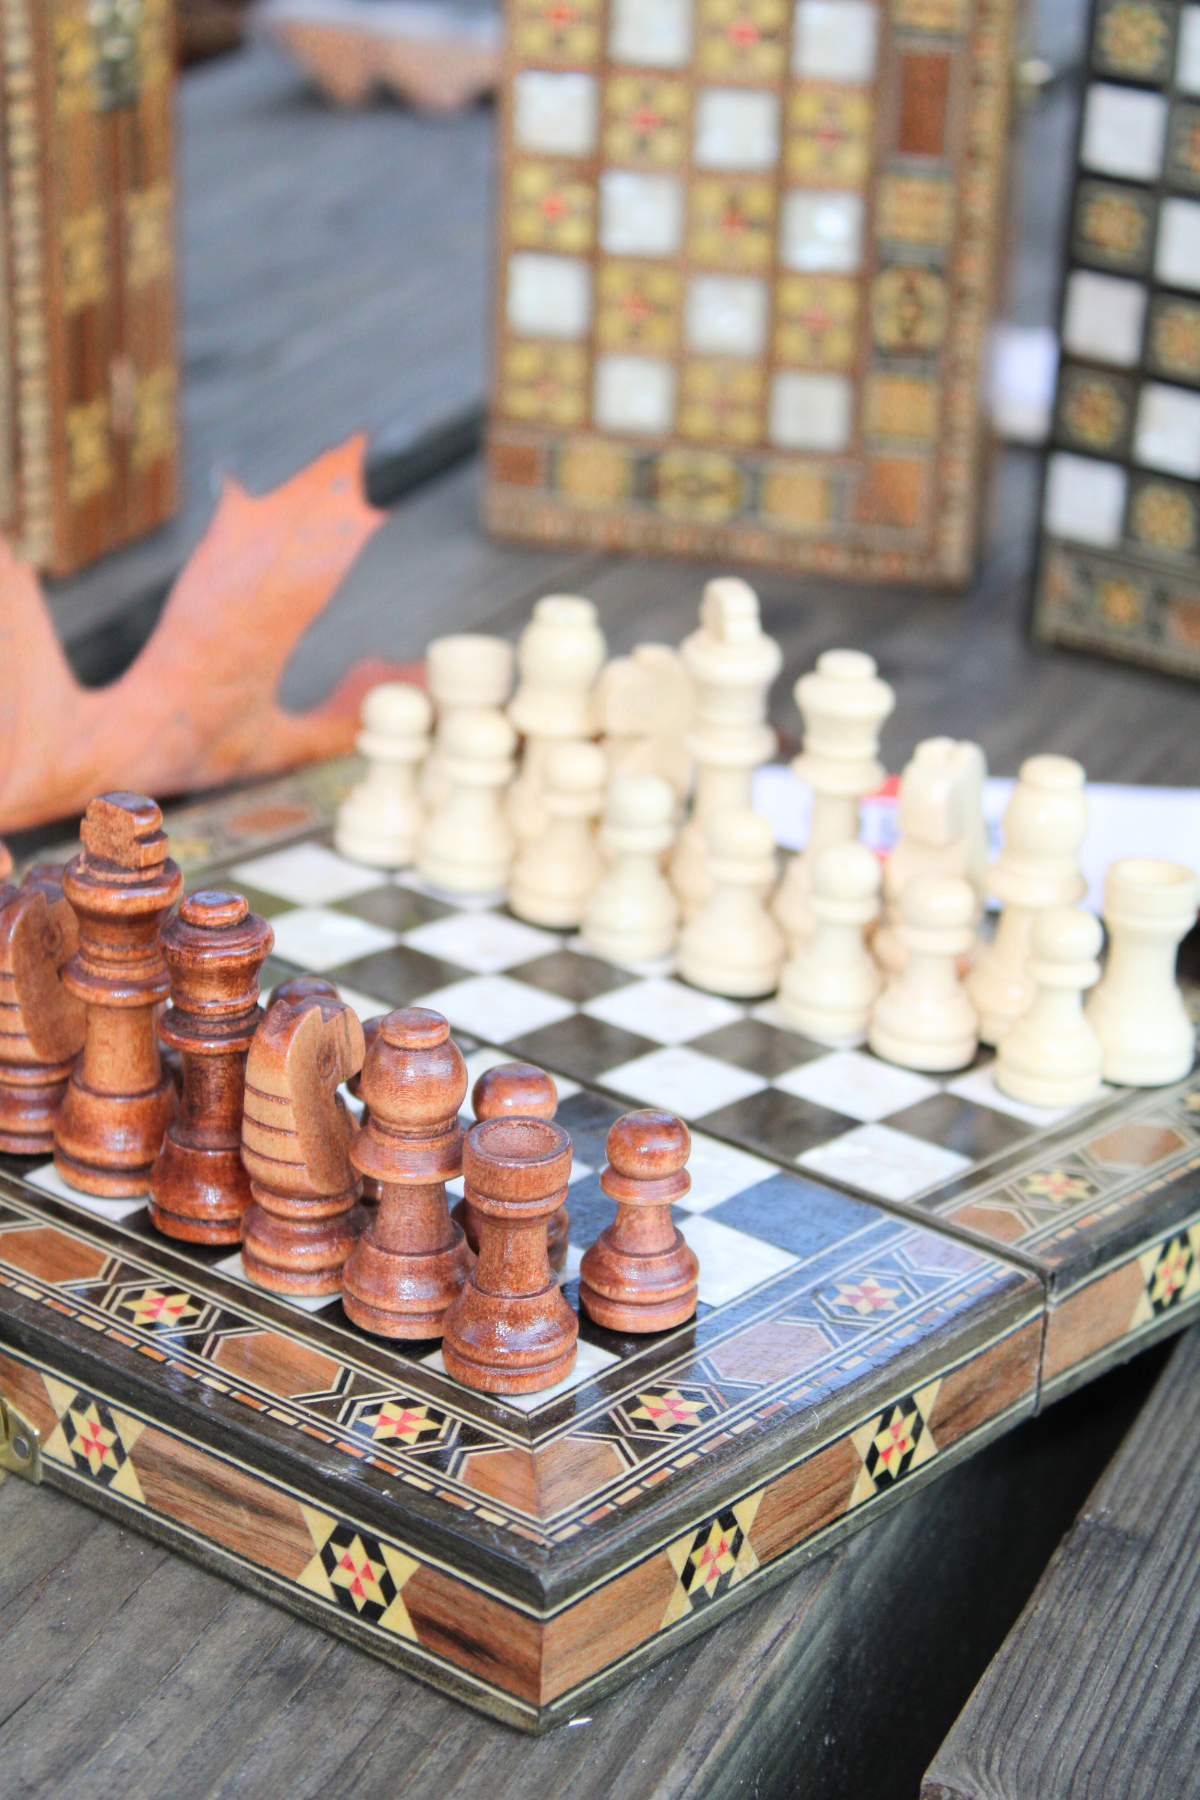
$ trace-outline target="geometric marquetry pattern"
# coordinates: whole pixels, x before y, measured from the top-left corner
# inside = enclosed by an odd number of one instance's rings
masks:
[[[1131,1326],[1147,1323],[1177,1307],[1200,1291],[1200,1224],[1194,1224],[1139,1256],[1138,1263],[1145,1289],[1136,1307]]]
[[[725,1593],[760,1566],[748,1536],[764,1493],[761,1489],[723,1510],[667,1547],[666,1554],[678,1577],[659,1629],[702,1609]]]
[[[659,1436],[684,1435],[706,1423],[723,1407],[720,1398],[707,1389],[671,1383],[646,1386],[619,1409],[632,1430]]]
[[[447,1421],[447,1415],[412,1397],[396,1395],[383,1400],[376,1399],[362,1402],[348,1422],[350,1430],[376,1444],[398,1443],[411,1447],[436,1442],[441,1436]]]
[[[916,1468],[932,1459],[939,1449],[927,1424],[942,1381],[938,1379],[894,1402],[851,1434],[851,1441],[862,1460],[862,1467],[849,1502],[850,1508],[895,1485]]]
[[[313,1541],[314,1555],[298,1577],[299,1584],[366,1623],[415,1641],[416,1635],[400,1592],[419,1565],[415,1560],[381,1539],[309,1506],[301,1508]]]
[[[80,1474],[86,1472],[99,1484],[144,1505],[144,1496],[129,1455],[145,1427],[143,1423],[108,1405],[106,1402],[44,1374],[43,1380],[58,1421],[42,1446],[42,1455]]]

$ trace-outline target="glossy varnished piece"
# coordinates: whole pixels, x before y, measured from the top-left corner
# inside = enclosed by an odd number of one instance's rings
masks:
[[[531,1064],[516,1062],[492,1066],[479,1077],[472,1092],[472,1107],[477,1120],[507,1116],[517,1116],[553,1119],[558,1103],[557,1089],[553,1080],[546,1072]],[[548,1221],[547,1242],[551,1267],[558,1273],[565,1264],[568,1244],[569,1214],[566,1205],[560,1205]],[[455,1207],[452,1216],[461,1224],[472,1250],[478,1255],[480,1236],[480,1219],[472,1203],[464,1196]]]
[[[543,1119],[503,1115],[476,1123],[467,1134],[463,1155],[464,1191],[480,1222],[480,1250],[476,1265],[444,1324],[443,1355],[447,1371],[468,1386],[499,1394],[525,1393],[551,1387],[569,1374],[575,1362],[578,1321],[565,1300],[548,1259],[546,1225],[565,1197],[571,1162],[571,1141],[562,1127]]]
[[[191,894],[160,932],[160,944],[170,975],[172,1001],[159,1026],[160,1039],[181,1054],[180,1112],[170,1126],[151,1176],[149,1213],[155,1226],[169,1236],[207,1244],[237,1244],[243,1215],[251,1200],[250,1181],[240,1156],[246,1058],[263,1012],[258,1003],[258,973],[274,941],[270,925],[250,911],[244,897],[218,890]]]
[[[601,1176],[602,1190],[617,1203],[617,1216],[585,1253],[581,1263],[580,1301],[594,1321],[613,1331],[637,1333],[657,1332],[682,1323],[696,1310],[698,1262],[671,1218],[671,1205],[689,1192],[690,1182],[685,1166],[690,1150],[690,1136],[685,1124],[669,1113],[647,1110],[624,1115],[611,1127],[606,1144],[608,1163]]]
[[[0,887],[0,1150],[17,1155],[49,1155],[53,1148],[53,1125],[84,1037],[84,1007],[63,985],[62,970],[79,945],[76,916],[61,892],[62,867],[38,865],[29,871],[20,887],[7,883]]]
[[[457,1115],[468,1085],[464,1061],[441,1014],[421,1008],[401,1008],[384,1017],[362,1072],[361,1091],[369,1119],[353,1146],[352,1160],[363,1177],[379,1184],[380,1202],[346,1265],[342,1302],[348,1316],[365,1330],[388,1338],[431,1339],[440,1336],[447,1310],[460,1293],[474,1259],[460,1226],[449,1217],[444,1182],[461,1171],[463,1134]]]
[[[365,1129],[370,1119],[369,1109],[362,1098],[362,1069],[347,1081],[348,1092],[363,1106],[359,1122],[360,1130]],[[363,1021],[364,1043],[365,1047],[364,1062],[378,1036],[384,1015],[380,1014]],[[373,1177],[362,1176],[361,1181],[363,1203],[370,1209],[378,1204],[380,1194],[379,1182]]]
[[[353,1011],[336,998],[317,993],[294,1004],[276,1000],[257,1029],[247,1057],[241,1155],[250,1178],[252,1202],[242,1217],[242,1260],[246,1275],[259,1286],[290,1295],[334,1295],[340,1290],[343,1266],[364,1221],[349,1151],[356,1127],[336,1088],[361,1066],[363,1047],[362,1027]]]
[[[81,827],[82,850],[63,873],[63,891],[79,922],[79,946],[62,975],[65,987],[86,1009],[85,1039],[54,1127],[55,1163],[67,1184],[102,1197],[143,1193],[175,1108],[174,1088],[160,1061],[156,1028],[159,1009],[169,994],[169,981],[157,939],[160,923],[182,893],[182,875],[170,856],[159,807],[145,796],[117,791],[91,800]]]

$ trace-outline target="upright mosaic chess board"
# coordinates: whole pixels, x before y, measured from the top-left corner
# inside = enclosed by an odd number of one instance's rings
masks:
[[[1098,0],[1093,16],[1061,324],[1062,356],[1045,493],[1035,626],[1040,637],[1192,674],[1200,671],[1200,7],[1163,0]]]
[[[638,548],[895,579],[965,580],[972,561],[979,462],[978,362],[993,289],[1007,113],[1010,0],[533,0],[511,0],[503,104],[496,356],[485,518],[501,535]]]
[[[437,1343],[389,1344],[353,1327],[337,1298],[286,1302],[248,1284],[237,1251],[172,1243],[153,1230],[144,1199],[98,1200],[67,1189],[50,1164],[0,1160],[0,1398],[38,1435],[44,1477],[480,1708],[533,1731],[559,1721],[1035,1410],[1041,1402],[1187,1322],[1200,1310],[1200,1075],[1161,1093],[1106,1092],[1082,1110],[1038,1112],[998,1093],[987,1055],[961,1076],[932,1079],[802,1039],[768,1005],[740,1005],[690,989],[668,972],[622,969],[495,906],[457,907],[415,881],[350,864],[330,849],[328,819],[352,772],[342,763],[167,819],[189,887],[235,886],[271,921],[276,945],[263,984],[305,968],[328,976],[363,1017],[419,1001],[447,1013],[473,1078],[492,1063],[526,1056],[554,1072],[574,1154],[564,1292],[577,1307],[580,1257],[613,1213],[598,1184],[608,1127],[631,1106],[668,1105],[692,1125],[691,1189],[676,1216],[701,1265],[697,1316],[680,1329],[640,1339],[606,1332],[582,1317],[577,1367],[555,1390],[507,1399],[472,1393],[445,1375]]]

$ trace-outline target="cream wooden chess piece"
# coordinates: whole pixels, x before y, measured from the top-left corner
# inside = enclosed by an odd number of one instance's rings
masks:
[[[792,950],[807,940],[816,924],[808,905],[811,866],[822,851],[836,843],[857,841],[860,799],[883,780],[884,770],[877,757],[879,731],[896,703],[892,688],[877,676],[875,660],[860,651],[839,649],[822,653],[814,670],[800,677],[793,692],[804,722],[804,747],[791,768],[813,791],[813,807],[807,848],[790,859],[773,910]]]
[[[607,763],[600,746],[580,741],[554,745],[545,759],[543,801],[547,823],[540,837],[519,849],[512,868],[509,890],[509,907],[520,919],[562,930],[579,926],[603,869],[593,824],[603,810]]]
[[[418,872],[430,885],[452,894],[482,898],[501,894],[505,890],[514,848],[513,837],[501,803],[501,792],[511,779],[516,738],[512,727],[500,712],[461,711],[448,722],[444,742],[444,770],[450,787],[445,801],[427,821],[420,840]]]
[[[1086,1004],[1085,1015],[1098,1037],[1103,1054],[1103,1079],[1121,1085],[1154,1087],[1182,1080],[1194,1065],[1196,1032],[1175,979],[1175,956],[1180,940],[1197,920],[1197,875],[1183,865],[1153,859],[1125,859],[1111,864],[1106,873],[1103,917],[1108,930],[1108,953],[1103,977]]]
[[[539,599],[521,636],[517,654],[519,681],[517,692],[508,709],[508,717],[524,740],[520,770],[509,794],[509,820],[520,844],[538,838],[547,823],[543,799],[546,758],[554,744],[591,738],[597,729],[594,687],[607,651],[594,603],[580,596],[554,595]]]
[[[1051,1108],[1083,1104],[1094,1096],[1101,1086],[1102,1054],[1100,1042],[1082,1009],[1082,992],[1097,981],[1100,971],[1097,959],[1102,937],[1099,921],[1083,910],[1063,906],[1043,910],[1033,918],[1028,972],[1035,991],[1030,1007],[1000,1040],[994,1071],[995,1084],[1004,1093],[1029,1104]]]
[[[905,952],[897,934],[900,895],[909,881],[922,874],[965,875],[976,888],[986,872],[978,867],[972,873],[972,860],[978,863],[979,834],[982,829],[982,784],[986,766],[981,748],[972,743],[937,737],[918,744],[900,779],[897,814],[901,834],[886,863],[883,873],[884,919],[872,940],[872,951],[884,972],[895,973],[903,966]]]
[[[777,737],[766,721],[769,689],[783,662],[778,644],[762,632],[757,595],[747,583],[733,577],[707,582],[700,611],[700,627],[683,642],[680,655],[696,687],[696,719],[684,742],[697,767],[692,814],[680,833],[670,864],[670,877],[685,919],[693,917],[709,896],[707,823],[716,812],[751,808],[753,772],[773,754]]]
[[[1084,769],[1073,759],[1053,754],[1030,757],[1023,764],[1003,818],[1004,846],[988,877],[988,890],[1004,903],[995,938],[983,952],[967,979],[967,991],[979,1017],[981,1042],[996,1045],[1032,1003],[1034,985],[1027,969],[1033,923],[1039,910],[1072,905],[1087,891],[1078,858],[1088,823]]]
[[[401,869],[413,863],[423,816],[414,775],[427,752],[431,715],[430,703],[423,691],[404,683],[383,683],[370,690],[364,698],[356,747],[368,760],[367,777],[353,788],[337,811],[334,840],[338,852],[354,861],[385,869]]]
[[[775,992],[784,952],[784,939],[763,903],[775,873],[774,843],[770,823],[750,809],[729,809],[711,814],[707,820],[708,866],[711,885],[709,900],[680,933],[679,968],[684,979],[705,991],[737,998],[763,997]]]
[[[513,677],[514,655],[512,646],[501,638],[475,634],[454,634],[433,640],[426,649],[426,672],[429,691],[434,703],[436,723],[435,741],[421,774],[420,793],[426,811],[433,811],[445,800],[448,786],[443,767],[443,741],[451,718],[461,711],[485,711],[503,707],[509,699]]]
[[[657,775],[669,781],[679,801],[686,797],[692,780],[692,761],[684,740],[693,723],[696,703],[695,687],[680,652],[663,644],[641,644],[628,656],[614,657],[602,669],[596,693],[602,740],[612,778],[624,774]]]
[[[901,897],[900,939],[908,952],[903,970],[891,979],[872,1010],[868,1038],[871,1050],[888,1061],[918,1071],[943,1072],[961,1068],[971,1061],[977,1046],[976,1015],[957,977],[956,964],[971,946],[977,902],[973,887],[962,877],[922,875],[909,882]]]
[[[878,916],[881,873],[876,855],[859,843],[833,845],[821,853],[813,866],[809,905],[816,924],[811,938],[794,952],[783,968],[778,999],[779,1010],[790,1025],[811,1039],[839,1048],[854,1048],[866,1041],[871,1012],[881,985],[881,975],[864,941],[864,929]]]
[[[600,838],[611,864],[592,894],[585,914],[581,937],[587,946],[616,963],[647,963],[666,956],[675,948],[678,931],[679,904],[661,869],[661,858],[675,838],[676,800],[669,783],[660,776],[631,774],[616,777],[610,785]]]

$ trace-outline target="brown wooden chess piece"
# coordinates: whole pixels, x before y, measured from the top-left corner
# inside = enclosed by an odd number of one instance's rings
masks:
[[[365,1221],[349,1153],[357,1128],[336,1088],[362,1065],[363,1031],[353,1010],[335,997],[313,993],[291,1005],[286,999],[272,1004],[253,1038],[247,1059],[241,1154],[251,1182],[252,1203],[242,1217],[242,1261],[247,1277],[264,1288],[290,1295],[334,1295],[340,1292],[343,1266]]]
[[[584,1254],[581,1266],[580,1301],[594,1322],[621,1333],[649,1333],[665,1330],[691,1318],[697,1303],[698,1261],[672,1220],[671,1205],[689,1191],[690,1181],[685,1166],[691,1147],[687,1125],[669,1113],[646,1109],[624,1115],[610,1129],[606,1143],[608,1163],[601,1176],[601,1189],[618,1204],[616,1217]]]
[[[368,1125],[370,1116],[369,1110],[362,1098],[362,1070],[348,1080],[347,1089],[362,1106],[359,1122],[360,1132]],[[379,1182],[372,1177],[363,1176],[361,1181],[363,1205],[370,1209],[377,1206],[380,1196]],[[363,1021],[365,1054],[369,1055],[371,1049],[378,1036],[384,1015],[380,1014]]]
[[[258,973],[274,941],[271,926],[250,911],[243,896],[216,890],[191,894],[161,930],[159,940],[171,982],[172,1004],[159,1023],[160,1040],[181,1053],[182,1081],[179,1114],[169,1127],[150,1179],[150,1217],[155,1226],[168,1236],[208,1244],[237,1244],[243,1215],[251,1200],[250,1181],[240,1157],[246,1058],[264,1010],[258,1005]]]
[[[269,993],[266,1005],[268,1012],[278,999],[293,1005],[302,1000],[314,996],[341,1000],[336,985],[325,978],[306,971],[286,978],[275,986]]]
[[[558,1103],[557,1089],[550,1075],[531,1064],[514,1062],[492,1066],[479,1077],[472,1092],[472,1105],[476,1119],[517,1116],[553,1119]],[[551,1266],[558,1273],[565,1264],[568,1244],[569,1214],[566,1205],[558,1206],[548,1223],[548,1249]],[[480,1236],[480,1220],[473,1206],[464,1196],[455,1206],[452,1216],[462,1227],[472,1250],[478,1255]]]
[[[166,969],[156,938],[161,921],[180,896],[183,876],[170,858],[159,806],[144,796],[116,791],[91,800],[81,827],[82,850],[63,872],[63,891],[79,922],[79,948],[66,965],[63,984],[86,1008],[85,1039],[54,1126],[55,1164],[67,1184],[99,1196],[143,1194],[175,1107],[174,1089],[161,1064],[157,1036],[158,1013],[170,990]]]
[[[379,1182],[380,1202],[345,1267],[342,1302],[350,1320],[378,1336],[427,1340],[441,1336],[445,1313],[462,1289],[474,1259],[460,1227],[449,1218],[444,1182],[461,1171],[463,1131],[457,1115],[466,1091],[466,1066],[442,1015],[422,1008],[403,1008],[386,1015],[362,1072],[361,1088],[370,1119],[353,1146],[352,1161],[362,1175]]]
[[[571,1142],[562,1127],[547,1120],[509,1115],[478,1121],[467,1133],[463,1154],[465,1195],[481,1221],[480,1255],[461,1295],[445,1317],[443,1356],[447,1372],[470,1387],[494,1393],[521,1393],[547,1389],[569,1375],[575,1360],[579,1323],[562,1294],[548,1258],[546,1224],[565,1196],[571,1163]]]
[[[41,864],[31,869],[20,887],[6,883],[0,889],[0,1150],[19,1156],[48,1156],[53,1150],[53,1125],[84,1038],[85,1014],[82,1002],[64,988],[61,971],[78,946],[78,924],[61,888],[62,866]]]

